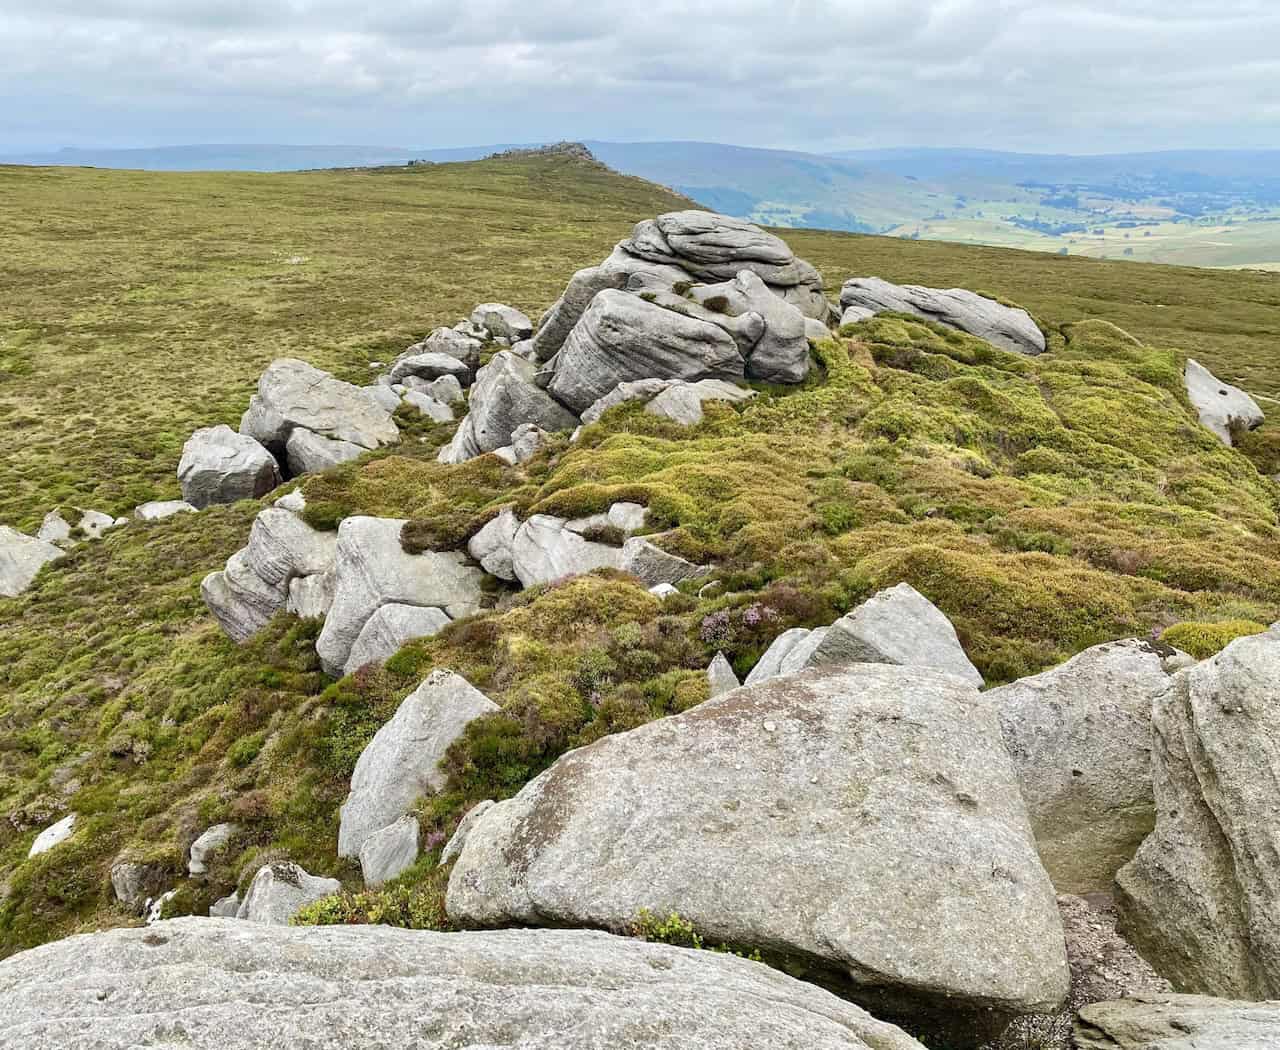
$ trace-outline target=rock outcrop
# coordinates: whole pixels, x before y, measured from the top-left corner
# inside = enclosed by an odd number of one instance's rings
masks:
[[[470,315],[470,321],[473,325],[485,329],[493,339],[505,339],[512,343],[530,338],[533,333],[533,324],[529,317],[513,307],[499,303],[485,303],[477,306]]]
[[[1117,878],[1122,929],[1157,970],[1181,991],[1252,1000],[1280,998],[1280,820],[1280,636],[1270,633],[1236,639],[1215,656],[1175,675],[1171,685],[1154,703],[1152,763],[1156,809],[1155,828]]]
[[[276,863],[264,866],[258,870],[237,910],[236,918],[254,923],[282,926],[286,926],[303,906],[340,891],[341,883],[336,879],[312,876],[295,863]]]
[[[182,513],[197,513],[197,508],[184,500],[168,500],[166,501],[152,501],[142,504],[135,508],[134,516],[137,520],[144,521],[161,520]]]
[[[328,438],[301,428],[295,428],[286,440],[285,453],[286,465],[290,476],[321,472],[357,458],[367,450],[351,442]]]
[[[407,814],[391,824],[369,835],[362,844],[358,854],[364,881],[369,888],[376,888],[401,874],[415,863],[419,850],[419,826],[417,816]]]
[[[741,684],[733,668],[723,652],[717,652],[707,669],[707,677],[710,695],[712,699],[738,688]]]
[[[693,383],[673,381],[644,407],[649,414],[668,419],[683,426],[699,425],[704,419],[703,406],[708,401],[722,401],[730,403],[740,403],[755,397],[755,391],[722,380],[708,379]]]
[[[211,857],[224,848],[239,830],[235,824],[225,822],[211,826],[196,839],[190,847],[187,868],[189,875],[196,877],[206,875]]]
[[[510,550],[512,572],[522,586],[527,587],[589,572],[602,567],[621,568],[622,550],[616,546],[588,540],[566,526],[566,519],[537,513],[521,524],[513,537]]]
[[[299,1050],[338,1046],[352,1050],[453,1050],[458,1047],[518,1047],[522,1050],[886,1050],[925,1050],[915,1039],[827,992],[745,959],[584,931],[519,930],[444,934],[377,926],[292,928],[185,917],[149,929],[124,929],[69,938],[0,961],[0,1045],[7,1050],[65,1050],[82,1045],[91,1031],[94,1050],[127,1050],[180,1045],[191,1050]]]
[[[1221,442],[1229,447],[1233,446],[1232,427],[1254,430],[1264,422],[1264,414],[1254,399],[1240,388],[1222,382],[1196,360],[1188,358],[1185,366],[1184,379],[1187,395],[1202,424],[1216,435]]]
[[[998,712],[1006,746],[1014,760],[1043,863],[1060,893],[1110,892],[1116,872],[1129,861],[1156,822],[1151,770],[1151,714],[1153,701],[1171,684],[1165,665],[1170,650],[1161,651],[1145,641],[1133,639],[1091,647],[1058,667],[986,693],[985,698]]]
[[[380,607],[369,617],[353,645],[345,664],[345,673],[349,674],[368,664],[382,664],[411,640],[435,635],[451,623],[450,617],[439,608],[391,603]]]
[[[33,842],[28,852],[28,858],[32,858],[55,848],[71,838],[75,831],[77,816],[74,812],[42,830]]]
[[[1273,1050],[1280,1045],[1280,1002],[1240,1002],[1194,995],[1144,994],[1125,999],[1089,1005],[1081,1011],[1073,1033],[1077,1050]]]
[[[269,451],[254,437],[237,433],[225,424],[196,430],[185,442],[177,473],[185,502],[200,509],[216,504],[261,497],[282,482],[278,465]]]
[[[1025,310],[1007,306],[964,289],[936,289],[913,285],[895,285],[878,278],[852,278],[843,285],[840,300],[841,306],[847,313],[850,307],[860,307],[875,313],[890,311],[911,314],[967,332],[1001,349],[1028,355],[1038,355],[1046,350],[1044,334]]]
[[[685,712],[571,751],[515,796],[485,811],[470,831],[449,881],[447,912],[463,926],[562,925],[626,929],[644,909],[662,917],[676,912],[707,940],[773,952],[884,1016],[910,1017],[914,1030],[944,1033],[959,1045],[997,1032],[1014,1014],[1055,1009],[1068,989],[1060,918],[993,715],[972,687],[949,675],[913,668],[860,665],[799,675],[732,692]]]
[[[446,780],[438,765],[448,748],[474,718],[499,710],[496,705],[460,676],[447,670],[436,670],[401,703],[392,719],[381,727],[359,757],[352,776],[350,792],[341,809],[338,856],[357,857],[367,838],[402,818],[419,797],[439,790]]]
[[[15,597],[29,588],[43,566],[62,557],[64,552],[54,544],[22,533],[7,526],[0,526],[0,597]]]

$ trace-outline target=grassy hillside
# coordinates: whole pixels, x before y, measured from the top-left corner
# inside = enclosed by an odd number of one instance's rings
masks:
[[[1031,307],[1049,332],[1053,354],[1030,360],[931,326],[889,317],[851,328],[820,348],[821,369],[801,390],[766,390],[745,408],[712,407],[703,426],[687,431],[626,407],[516,469],[487,456],[450,469],[433,462],[445,430],[415,430],[401,447],[304,482],[313,523],[326,528],[351,512],[403,515],[436,548],[460,544],[503,505],[573,516],[628,498],[644,502],[672,548],[717,565],[721,587],[659,603],[631,581],[608,573],[497,597],[496,608],[404,650],[382,670],[328,683],[312,651],[317,625],[282,616],[247,647],[229,644],[200,605],[197,581],[243,543],[258,503],[245,503],[117,531],[44,572],[30,593],[0,606],[0,936],[0,954],[90,925],[131,921],[111,900],[109,864],[121,854],[155,863],[179,910],[199,910],[276,856],[355,882],[355,871],[334,856],[338,808],[359,750],[430,667],[453,666],[502,705],[502,713],[477,722],[449,758],[449,789],[420,812],[433,850],[474,800],[509,795],[567,748],[697,703],[707,695],[701,668],[722,649],[742,672],[783,628],[826,623],[879,588],[907,579],[949,614],[973,660],[993,684],[1037,670],[1097,641],[1201,621],[1269,622],[1280,615],[1280,545],[1275,484],[1197,425],[1181,392],[1180,365],[1187,351],[1259,390],[1280,390],[1280,283],[1264,275],[1186,271],[844,235],[793,233],[788,240],[823,269],[834,292],[843,276],[867,273],[988,290]],[[9,521],[33,524],[50,503],[78,496],[122,509],[146,496],[170,494],[179,445],[194,424],[236,419],[264,362],[288,351],[355,378],[433,324],[453,320],[483,298],[507,299],[534,312],[553,300],[574,268],[598,260],[635,219],[672,206],[661,190],[580,166],[539,157],[386,175],[196,176],[7,171],[0,221],[28,268],[6,259],[4,406],[22,428],[0,475],[0,503]],[[317,918],[373,917],[423,926],[440,923],[438,879],[430,858],[385,893],[324,908]],[[226,818],[243,829],[207,884],[180,881],[184,849],[201,829]],[[74,840],[30,862],[24,858],[36,832],[69,808],[81,816]]]

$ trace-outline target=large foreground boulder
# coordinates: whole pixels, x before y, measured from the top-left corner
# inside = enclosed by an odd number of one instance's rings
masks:
[[[28,588],[44,565],[63,556],[63,551],[52,543],[22,533],[7,526],[0,526],[0,597],[16,597]]]
[[[443,934],[378,926],[293,928],[256,926],[224,920],[183,918],[145,929],[123,929],[69,938],[0,961],[0,1046],[8,1050],[129,1050],[140,1046],[219,1050],[315,1050],[449,1050],[498,1046],[535,1050],[924,1050],[913,1038],[829,993],[764,966],[734,957],[582,931],[519,930]]]
[[[474,614],[480,608],[482,571],[467,565],[465,556],[459,552],[408,554],[399,542],[404,520],[355,516],[344,519],[338,530],[334,568],[334,598],[315,648],[327,673],[338,676],[344,673],[351,651],[370,617],[384,604],[401,604],[439,608],[452,619]]]
[[[962,1046],[998,1032],[1014,1014],[1055,1009],[1068,989],[1063,933],[1051,885],[1040,864],[1011,762],[1001,746],[997,723],[974,689],[953,677],[919,669],[862,665],[795,676],[733,691],[690,710],[568,753],[513,798],[484,811],[469,833],[448,884],[447,912],[463,926],[536,925],[627,929],[645,910],[662,917],[676,912],[709,942],[754,948],[836,988],[883,1016],[909,1018],[914,1031],[936,1032]]]
[[[1264,414],[1254,399],[1240,388],[1222,382],[1207,369],[1193,359],[1188,359],[1185,366],[1184,380],[1188,398],[1195,409],[1202,425],[1214,433],[1222,443],[1229,447],[1233,445],[1232,428],[1236,427],[1246,430],[1255,429],[1264,422]]]
[[[401,703],[392,719],[381,727],[359,757],[352,775],[350,792],[342,807],[338,843],[338,856],[357,857],[367,838],[403,817],[418,798],[442,789],[446,776],[438,767],[448,748],[474,718],[499,710],[495,704],[459,675],[447,670],[436,670]]]
[[[1244,999],[1280,999],[1280,636],[1269,633],[1237,639],[1215,656],[1175,675],[1171,686],[1155,702],[1152,764],[1156,809],[1155,829],[1117,878],[1122,929],[1157,970],[1182,991]]]
[[[1170,653],[1142,640],[1132,639],[1091,647],[1058,667],[989,692],[985,699],[996,707],[1006,745],[1016,766],[1042,860],[1060,893],[1110,892],[1116,872],[1131,859],[1156,822],[1151,773],[1151,713],[1153,701],[1171,684],[1165,665]]]
[[[211,505],[261,497],[281,483],[281,478],[277,462],[264,446],[252,436],[238,434],[225,424],[196,430],[185,442],[177,473],[185,502],[200,510]]]
[[[913,285],[896,285],[879,278],[852,278],[843,285],[840,299],[841,307],[847,312],[850,307],[859,307],[878,313],[889,311],[911,314],[967,332],[1001,349],[1036,356],[1046,351],[1044,334],[1025,310],[1008,306],[965,289],[936,289]]]
[[[1098,1003],[1082,1009],[1074,1030],[1075,1047],[1079,1050],[1274,1050],[1280,1046],[1280,1002],[1240,1002],[1193,995],[1166,995],[1144,994],[1121,1000]]]

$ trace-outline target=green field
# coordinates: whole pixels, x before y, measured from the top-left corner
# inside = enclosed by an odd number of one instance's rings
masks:
[[[170,912],[198,911],[279,856],[356,885],[356,869],[335,857],[337,813],[359,750],[430,667],[454,667],[504,708],[474,724],[449,757],[447,790],[419,810],[436,843],[476,799],[508,796],[565,750],[702,701],[706,661],[720,649],[744,672],[782,629],[827,623],[880,588],[906,579],[942,607],[990,684],[1042,669],[1095,642],[1201,621],[1270,622],[1280,616],[1280,551],[1274,429],[1252,435],[1243,452],[1226,449],[1194,422],[1179,376],[1186,353],[1260,394],[1280,393],[1280,275],[1175,268],[888,238],[789,230],[787,240],[822,269],[833,297],[848,275],[983,289],[1032,309],[1048,333],[1052,353],[1032,360],[926,325],[886,316],[819,346],[820,370],[799,390],[765,389],[745,408],[716,407],[691,431],[626,407],[515,469],[486,456],[452,468],[433,460],[449,429],[406,424],[405,444],[305,482],[310,517],[321,528],[357,512],[412,518],[412,535],[438,549],[459,545],[503,505],[576,517],[625,498],[645,503],[670,549],[715,565],[723,587],[659,603],[628,579],[607,573],[495,598],[495,608],[404,650],[383,669],[328,683],[312,651],[317,625],[282,616],[245,648],[225,640],[200,603],[198,581],[243,543],[258,502],[118,530],[45,570],[29,594],[0,603],[0,864],[0,955],[76,929],[135,921],[114,904],[107,873],[118,855],[153,862],[178,892]],[[0,408],[11,440],[0,473],[0,522],[31,528],[52,505],[74,501],[121,513],[145,499],[177,494],[174,471],[182,441],[196,425],[236,421],[264,364],[290,353],[357,380],[436,324],[454,322],[480,300],[506,300],[535,314],[554,299],[575,268],[598,261],[635,221],[681,203],[662,189],[567,160],[534,158],[381,173],[198,175],[15,169],[1,170]],[[374,919],[423,926],[441,925],[437,849],[385,893],[326,904],[315,920]],[[181,879],[184,851],[200,829],[226,818],[243,830],[206,884]],[[25,855],[37,830],[70,808],[81,816],[74,840],[31,861]]]

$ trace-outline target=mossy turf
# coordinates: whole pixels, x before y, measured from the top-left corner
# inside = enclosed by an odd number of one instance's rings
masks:
[[[310,910],[309,921],[380,921],[439,927],[444,874],[433,862],[461,815],[477,800],[510,796],[566,749],[700,703],[708,695],[703,667],[720,650],[744,673],[782,629],[827,623],[877,590],[906,579],[941,607],[991,685],[1037,671],[1105,638],[1157,635],[1186,621],[1197,640],[1272,622],[1280,609],[1280,547],[1275,486],[1245,454],[1225,448],[1196,422],[1179,381],[1185,351],[1205,358],[1192,328],[1153,347],[1095,316],[1124,301],[1125,287],[1077,306],[1034,303],[1011,263],[983,272],[984,249],[964,249],[976,262],[963,283],[1025,302],[1049,332],[1052,352],[1036,359],[1005,353],[958,333],[894,315],[847,328],[817,349],[819,368],[801,389],[766,389],[744,406],[709,405],[704,424],[687,430],[623,405],[569,443],[562,435],[520,469],[486,456],[454,468],[433,461],[448,428],[417,426],[399,448],[303,481],[312,524],[328,529],[353,512],[410,518],[403,541],[412,548],[456,548],[503,506],[575,517],[626,499],[645,504],[667,548],[715,566],[713,588],[695,580],[664,603],[623,575],[607,572],[521,592],[495,588],[489,611],[405,648],[386,665],[330,683],[316,668],[316,625],[282,615],[246,647],[231,645],[201,607],[197,582],[244,542],[257,502],[120,529],[43,572],[27,596],[0,604],[0,870],[9,891],[0,903],[0,953],[131,916],[113,903],[108,870],[118,855],[148,861],[178,893],[169,911],[197,910],[248,879],[260,863],[285,856],[358,889],[357,871],[335,857],[338,808],[360,749],[432,667],[452,667],[496,700],[503,710],[474,723],[446,758],[447,789],[418,807],[428,855],[385,892],[348,895]],[[418,297],[426,280],[447,282],[426,319],[376,349],[382,358],[436,321],[451,321],[480,299],[505,298],[535,311],[553,298],[575,267],[601,257],[633,219],[666,206],[659,192],[597,172],[519,162],[514,177],[498,162],[428,175],[201,176],[221,188],[233,212],[262,207],[267,190],[305,230],[329,179],[336,201],[359,213],[363,186],[384,215],[383,184],[420,192],[419,236],[471,209],[488,248],[447,258],[420,250],[413,279],[377,287],[369,328],[398,331],[378,319],[428,313]],[[265,359],[280,351],[246,314],[219,335],[224,372],[208,368],[233,420]],[[791,239],[826,266],[829,280],[870,270],[864,250],[916,252],[921,245],[808,234]],[[202,882],[183,879],[185,848],[202,829],[232,819],[241,830]],[[387,226],[354,220],[364,233],[340,231],[356,285],[369,295]],[[352,374],[365,367],[369,345],[336,341],[288,350]],[[25,855],[36,832],[67,809],[82,817],[73,840],[32,861]],[[20,374],[5,393],[36,418],[36,378]],[[136,370],[157,384],[156,340],[139,339]],[[311,295],[341,300],[347,278],[336,268]],[[73,451],[54,442],[44,450],[67,470],[80,470]],[[125,463],[112,484],[151,484]],[[939,280],[899,259],[894,276]],[[532,215],[555,206],[559,217],[537,233]],[[1248,345],[1254,359],[1275,351],[1266,342]],[[181,321],[175,305],[157,325]]]

